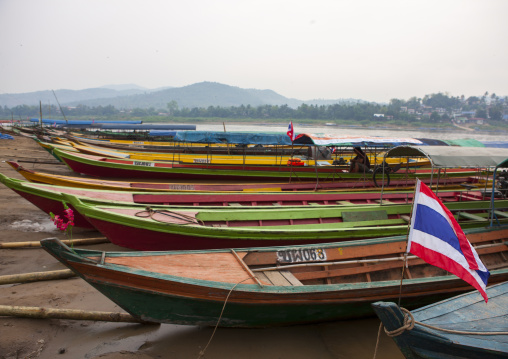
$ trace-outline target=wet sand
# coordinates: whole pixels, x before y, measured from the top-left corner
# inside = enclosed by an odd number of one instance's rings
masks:
[[[171,325],[149,325],[51,319],[34,319],[7,317],[0,317],[0,359],[29,358],[60,359],[93,358],[122,359],[178,358],[198,358],[212,336],[213,328],[206,327]],[[262,329],[232,329],[218,328],[202,358],[263,358],[267,359],[340,358],[373,358],[379,325],[378,318],[364,319],[302,326]],[[116,312],[124,311],[81,279],[69,279],[0,286],[0,305],[35,306],[49,308],[61,308]],[[36,241],[50,237],[66,239],[65,234],[57,230],[46,214],[11,190],[0,184],[0,243],[13,242]],[[0,249],[0,275],[6,275],[66,269],[60,263],[39,247],[26,249]],[[30,139],[18,136],[13,140],[0,140],[0,160],[25,160],[54,161],[53,157]],[[383,333],[380,338],[377,359],[404,358],[393,342]],[[72,175],[71,171],[62,165],[22,163],[25,167],[41,171]],[[77,229],[73,229],[73,238],[89,238],[102,236],[97,231]],[[0,162],[0,172],[8,177],[23,178],[5,162]],[[112,244],[87,245],[89,249],[112,250],[127,250]]]

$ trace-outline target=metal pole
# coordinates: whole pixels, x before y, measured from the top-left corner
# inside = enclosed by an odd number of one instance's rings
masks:
[[[493,226],[494,210],[495,209],[494,206],[495,188],[496,175],[497,169],[498,167],[496,166],[494,170],[493,177],[492,192],[491,196],[490,215],[491,218],[490,225],[491,228]]]

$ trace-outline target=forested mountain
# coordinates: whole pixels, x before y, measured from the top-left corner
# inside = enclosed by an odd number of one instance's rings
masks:
[[[254,107],[265,105],[286,105],[294,109],[304,103],[311,105],[327,105],[333,103],[353,102],[351,103],[363,102],[358,100],[314,100],[306,101],[287,98],[271,90],[245,89],[213,82],[200,82],[192,85],[176,88],[155,89],[151,90],[141,88],[135,85],[129,85],[133,88],[128,89],[124,86],[117,85],[106,88],[97,88],[82,90],[54,90],[58,100],[62,106],[75,106],[82,105],[92,107],[103,106],[101,107],[112,106],[118,109],[130,110],[135,108],[146,109],[150,108],[159,109],[166,109],[169,102],[175,101],[179,108],[206,108],[210,106],[216,106],[225,107],[247,105]],[[52,91],[39,91],[22,94],[0,94],[0,106],[13,107],[23,105],[38,105],[40,100],[43,104],[56,103],[55,96]]]

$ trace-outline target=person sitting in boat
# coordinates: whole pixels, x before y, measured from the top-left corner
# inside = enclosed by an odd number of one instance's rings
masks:
[[[368,158],[361,148],[362,147],[354,147],[354,152],[356,155],[356,157],[350,160],[350,167],[349,171],[352,173],[365,173],[370,171],[370,162]]]

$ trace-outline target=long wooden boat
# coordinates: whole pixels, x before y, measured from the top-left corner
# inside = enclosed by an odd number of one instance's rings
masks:
[[[409,359],[434,359],[456,358],[487,359],[508,358],[508,282],[503,282],[486,288],[489,300],[486,305],[480,294],[476,291],[464,294],[411,311],[413,328],[405,330],[399,335],[392,337],[405,357]],[[388,331],[393,331],[402,327],[405,315],[399,306],[392,302],[382,302],[372,304],[374,310]]]
[[[365,179],[365,183],[371,186],[377,185],[370,173],[351,173],[336,166],[270,166],[236,165],[186,164],[151,161],[139,161],[127,159],[117,159],[62,151],[56,148],[53,152],[74,172],[100,177],[133,178],[169,179],[194,179],[207,178],[217,180],[241,180],[262,181],[278,179],[329,180],[339,181]],[[433,170],[423,169],[404,173],[393,173],[389,176],[394,180],[415,181],[416,175],[421,179],[430,177],[434,175]],[[447,182],[463,183],[467,178],[476,175],[477,171],[466,169],[449,169],[447,173]]]
[[[13,161],[5,161],[21,175],[29,181],[34,182],[73,187],[118,190],[135,191],[202,192],[237,192],[241,191],[250,192],[311,191],[355,191],[376,191],[380,189],[372,186],[372,181],[355,180],[347,181],[323,181],[309,180],[305,181],[298,179],[285,182],[246,182],[235,182],[225,181],[221,183],[214,181],[192,181],[188,180],[179,182],[175,181],[143,181],[115,180],[59,175],[30,170]],[[390,182],[390,187],[386,187],[385,191],[397,188],[412,188],[414,181],[401,180]],[[458,180],[446,181],[440,184],[438,188],[457,189],[464,188]],[[480,188],[485,186],[481,184],[482,178],[477,176],[470,176],[464,181],[471,185],[477,184]],[[428,178],[421,181],[427,184],[430,182]]]
[[[144,161],[168,161],[180,163],[219,164],[248,165],[269,165],[276,166],[287,165],[288,161],[294,161],[301,166],[332,165],[333,159],[317,161],[307,154],[303,156],[289,153],[285,154],[250,154],[244,153],[236,154],[205,152],[192,151],[192,153],[176,152],[156,152],[138,151],[133,148],[126,150],[116,150],[98,145],[84,145],[77,143],[69,142],[70,151],[73,152],[77,151],[85,154]],[[380,164],[385,160],[390,165],[403,164],[399,158],[391,158],[383,159],[384,153],[382,152],[377,154],[369,154],[371,165]],[[412,168],[426,166],[430,165],[430,161],[425,158],[409,159],[404,165]],[[342,155],[343,164],[346,165],[355,155],[351,150]],[[51,147],[52,143],[44,145]],[[65,149],[63,145],[58,145]]]
[[[151,252],[107,252],[69,248],[56,239],[47,239],[40,242],[44,249],[107,297],[136,318],[151,322],[229,327],[270,327],[356,318],[374,315],[370,303],[382,300],[397,300],[399,295],[402,260],[406,247],[406,236],[303,246],[195,251]],[[402,292],[402,306],[413,308],[470,290],[470,286],[462,280],[415,257],[409,257]],[[489,282],[493,284],[508,280],[507,245],[508,230],[465,230],[468,237],[491,274]]]
[[[292,146],[288,145],[268,146],[257,146],[254,144],[238,146],[234,144],[212,143],[193,143],[170,141],[149,141],[148,139],[142,140],[108,139],[96,139],[72,134],[68,134],[63,138],[54,139],[61,142],[64,141],[74,142],[83,145],[91,145],[120,150],[144,152],[171,152],[194,153],[212,152],[216,154],[235,154],[264,155],[268,154],[277,155],[308,155],[308,145],[300,145]]]
[[[77,211],[114,244],[137,250],[177,250],[286,245],[333,242],[396,235],[407,233],[411,204],[392,205],[344,206],[337,207],[281,208],[277,210],[232,208],[224,209],[216,209],[157,207],[122,206],[111,204],[98,204],[84,203],[76,196],[61,194],[69,206]],[[489,216],[490,201],[444,203],[455,215],[462,228],[471,228],[486,227],[490,225]],[[497,200],[495,205],[497,216],[496,225],[508,224],[508,200]]]
[[[48,214],[63,215],[65,209],[64,204],[65,200],[62,194],[77,196],[84,203],[111,203],[127,205],[152,206],[169,206],[173,208],[184,207],[219,208],[237,207],[246,208],[270,208],[277,210],[282,206],[286,208],[317,206],[323,207],[352,206],[383,203],[388,204],[406,204],[411,203],[415,191],[392,191],[384,193],[382,198],[380,192],[282,192],[278,193],[266,192],[234,192],[208,193],[176,192],[171,193],[163,192],[147,192],[102,190],[60,186],[29,182],[8,177],[0,173],[0,182]],[[437,194],[443,202],[481,201],[487,199],[479,192],[463,190],[464,191],[442,191]],[[77,212],[74,221],[76,227],[94,228],[91,224]]]

